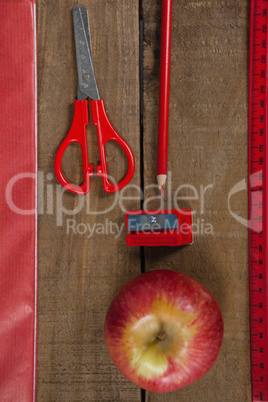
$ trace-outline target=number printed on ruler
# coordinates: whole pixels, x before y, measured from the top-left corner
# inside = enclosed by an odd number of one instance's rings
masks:
[[[267,71],[267,18],[268,0],[251,0],[250,21],[250,57],[249,80],[249,273],[251,354],[251,367],[252,401],[268,401],[268,364],[267,307],[266,274],[267,266],[266,235],[267,231],[266,214],[266,194],[268,183],[266,175],[266,158],[267,124],[267,89],[266,85]]]

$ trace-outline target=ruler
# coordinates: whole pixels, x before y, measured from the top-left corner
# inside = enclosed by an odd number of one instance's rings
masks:
[[[267,119],[268,99],[267,95],[268,87],[266,83],[268,75],[267,70],[268,61],[267,56],[268,40],[267,42],[268,0],[251,0],[250,17],[250,49],[249,72],[249,185],[249,277],[250,311],[250,331],[251,369],[252,401],[268,401],[268,307],[267,294],[268,264],[267,229],[268,225],[267,214],[268,208],[267,197],[268,177],[267,173],[268,161],[268,130]]]

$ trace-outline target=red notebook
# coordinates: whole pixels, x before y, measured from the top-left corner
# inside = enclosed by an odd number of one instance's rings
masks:
[[[36,384],[36,339],[37,317],[37,98],[36,65],[36,13],[34,0],[0,0],[0,87],[1,91],[0,108],[0,233],[0,402],[26,402],[35,400]]]

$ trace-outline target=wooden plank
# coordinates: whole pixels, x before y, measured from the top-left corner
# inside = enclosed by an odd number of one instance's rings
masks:
[[[164,207],[187,207],[195,211],[195,239],[193,245],[182,249],[146,249],[145,270],[167,268],[183,272],[199,280],[214,294],[222,310],[225,326],[223,346],[216,364],[207,375],[194,384],[176,392],[164,395],[147,394],[147,401],[153,402],[176,401],[186,402],[215,401],[250,401],[250,380],[247,251],[247,229],[232,217],[228,209],[228,196],[234,185],[247,178],[247,104],[248,22],[249,2],[240,2],[219,0],[215,2],[208,0],[194,1],[182,0],[173,4],[170,107],[169,163],[169,187],[165,192]],[[146,208],[159,208],[159,199],[151,200],[158,195],[158,189],[147,186],[156,182],[159,60],[161,1],[143,0],[144,36],[144,171]],[[231,209],[240,216],[247,217],[247,203],[246,190],[234,195],[231,200]],[[187,199],[177,200],[179,196]],[[243,181],[239,187],[243,190]]]
[[[106,311],[117,290],[129,279],[140,273],[140,250],[126,248],[124,230],[118,235],[117,228],[124,228],[124,208],[139,209],[139,200],[129,201],[119,200],[113,195],[107,195],[102,188],[101,178],[91,178],[91,190],[88,196],[78,196],[66,192],[62,195],[62,189],[55,178],[53,165],[56,150],[69,129],[72,120],[73,104],[77,90],[77,79],[71,9],[78,3],[74,0],[66,1],[41,0],[37,2],[38,30],[38,77],[39,99],[39,211],[39,295],[38,376],[37,397],[38,401],[136,401],[140,399],[140,390],[124,378],[113,365],[106,348],[103,335],[103,325]],[[140,145],[139,100],[139,28],[138,24],[139,2],[124,0],[85,0],[82,4],[88,8],[91,30],[95,71],[101,96],[105,101],[108,115],[113,125],[131,147],[136,157],[136,171],[132,184],[140,185],[139,151]],[[64,168],[70,177],[79,181],[81,170],[78,163],[78,149],[74,147],[66,153]],[[122,176],[126,165],[119,151],[111,146],[108,162],[113,174]],[[91,123],[88,132],[89,153],[90,161],[95,163],[99,160],[96,132]],[[135,189],[131,188],[126,192],[121,192],[120,197],[136,195]],[[62,205],[71,212],[63,212]],[[90,233],[86,225],[90,225]]]

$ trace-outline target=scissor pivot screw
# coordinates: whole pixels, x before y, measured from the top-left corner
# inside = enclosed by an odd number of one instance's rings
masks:
[[[84,73],[82,77],[83,77],[83,81],[88,82],[90,79],[90,74],[88,73]]]

